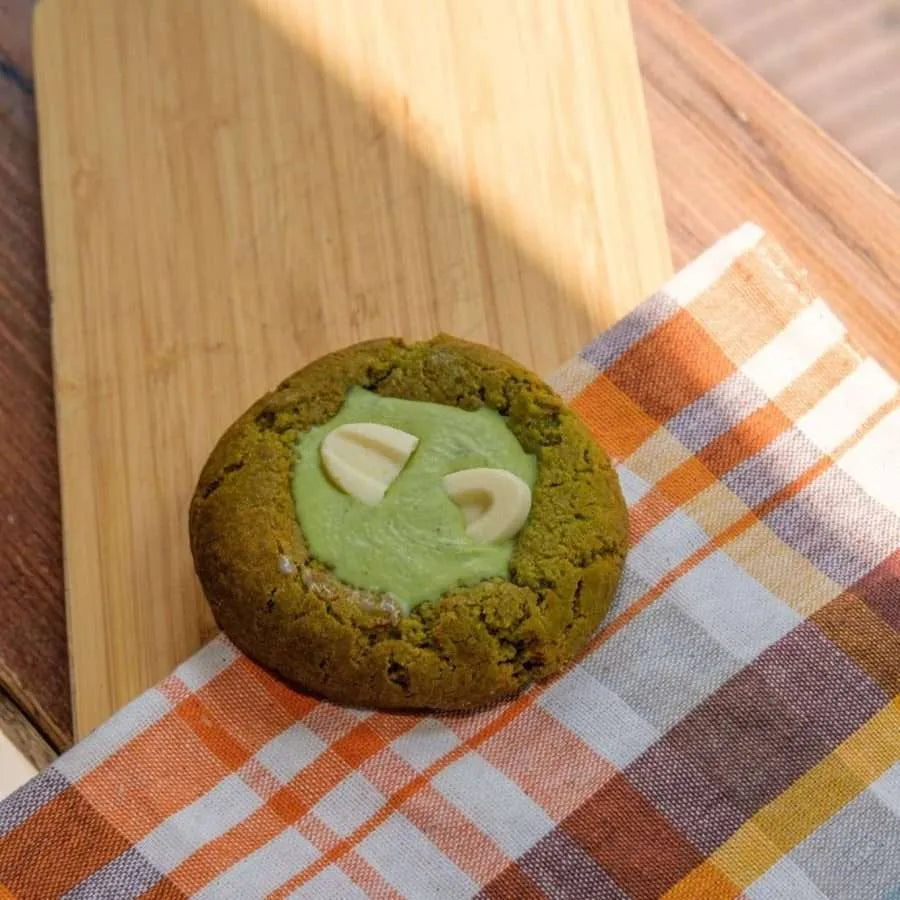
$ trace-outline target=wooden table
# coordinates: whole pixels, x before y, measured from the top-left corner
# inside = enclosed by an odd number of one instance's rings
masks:
[[[723,233],[748,218],[757,221],[782,242],[840,314],[860,344],[896,375],[900,375],[900,207],[898,199],[783,99],[720,46],[670,0],[633,0],[632,9],[675,267],[679,267]],[[71,741],[71,732],[49,326],[49,303],[45,282],[29,34],[32,0],[9,0],[0,6],[0,421],[0,725],[39,765]]]

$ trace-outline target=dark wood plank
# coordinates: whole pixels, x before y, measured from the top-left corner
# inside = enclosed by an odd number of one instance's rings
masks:
[[[29,84],[32,71],[31,29],[31,15],[34,5],[34,0],[0,0],[0,67],[6,70],[5,74],[15,80],[18,74]]]
[[[57,757],[57,753],[47,742],[30,721],[5,692],[0,691],[0,730],[37,770],[41,770],[52,762]]]
[[[0,684],[57,749],[71,741],[71,720],[62,572],[59,503],[49,326],[49,302],[45,280],[33,94],[30,78],[29,24],[31,3],[9,2],[0,5],[0,386],[0,603]]]
[[[780,241],[796,262],[807,268],[813,285],[841,316],[855,340],[896,376],[900,376],[900,200],[794,107],[717,42],[671,0],[632,0],[634,25],[674,261],[676,269],[724,233],[747,219],[755,220]]]

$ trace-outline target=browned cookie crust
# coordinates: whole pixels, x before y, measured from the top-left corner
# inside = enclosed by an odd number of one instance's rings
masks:
[[[190,508],[190,535],[195,567],[218,624],[246,654],[306,689],[346,704],[385,707],[456,709],[476,707],[514,693],[530,683],[556,673],[578,653],[609,608],[626,550],[626,512],[618,482],[608,459],[577,418],[542,380],[496,350],[441,335],[428,342],[409,345],[393,338],[362,343],[321,358],[293,375],[244,413],[221,438],[202,471]],[[301,433],[334,417],[354,384],[391,397],[448,404],[471,410],[485,404],[501,412],[526,451],[537,456],[539,464],[531,514],[515,545],[508,580],[494,579],[454,590],[404,616],[379,608],[378,599],[338,581],[309,554],[295,512],[291,486],[294,447]]]

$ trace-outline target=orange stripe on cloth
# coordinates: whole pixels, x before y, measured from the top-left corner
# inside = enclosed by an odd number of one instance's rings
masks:
[[[319,705],[320,701],[312,696],[299,692],[279,679],[274,678],[260,666],[248,660],[250,664],[248,668],[254,680],[258,682],[266,692],[290,717],[294,721],[300,721],[310,712]]]
[[[644,536],[677,508],[698,495],[717,480],[704,463],[695,457],[691,457],[662,478],[649,492],[629,509],[629,535],[632,546],[641,540]]]
[[[487,884],[513,861],[465,814],[460,811],[429,782],[401,804],[400,811],[414,825],[440,850],[463,871],[479,884]]]
[[[680,310],[630,347],[605,372],[605,377],[619,388],[652,419],[661,423],[682,410],[733,374],[736,368],[722,350],[687,310]]]
[[[229,771],[219,758],[209,750],[192,729],[175,711],[170,711],[104,760],[77,783],[78,792],[115,828],[132,842],[136,843],[172,815],[188,806],[226,777]],[[134,772],[141,772],[144,778],[134,779]],[[190,778],[185,778],[184,771],[190,769]]]
[[[210,715],[197,695],[192,695],[176,707],[176,714],[187,723],[202,742],[232,773],[240,768],[252,755],[251,751],[233,736],[229,730],[221,725],[217,719]]]
[[[0,856],[3,860],[7,889],[14,896],[25,898],[53,898],[61,896],[85,878],[102,868],[129,848],[130,842],[87,801],[75,787],[69,787],[40,808],[19,826],[0,838]]]
[[[681,464],[661,479],[653,489],[660,491],[675,506],[680,506],[696,496],[716,481],[715,477],[699,458],[693,457]]]
[[[385,898],[383,900],[406,900],[405,896],[390,885],[376,869],[355,852],[350,852],[341,862],[340,867],[342,871],[364,891],[367,897]]]
[[[337,786],[353,769],[348,763],[336,754],[327,749],[288,783],[280,787],[259,809],[225,833],[199,848],[169,874],[170,880],[187,893],[192,894],[200,890],[229,868],[273,839],[286,828],[295,824],[314,807],[317,802]]]
[[[274,838],[284,830],[287,824],[278,811],[277,804],[267,803],[224,834],[206,844],[168,874],[168,878],[189,896],[197,892],[243,858],[249,855]]]
[[[655,585],[612,621],[603,627],[588,644],[579,659],[589,654],[622,628],[659,597],[676,581],[713,553],[759,522],[759,519],[802,490],[831,466],[831,460],[821,459],[796,479],[768,500],[748,512],[698,549],[680,564],[671,570]]]
[[[629,546],[634,546],[642,540],[645,535],[676,510],[677,505],[673,502],[660,491],[652,489],[628,509],[628,536]]]
[[[667,474],[629,510],[629,539],[633,546],[677,508],[700,494],[730,469],[751,457],[794,425],[770,402],[747,419]],[[838,459],[854,446],[888,414],[900,405],[900,395],[895,395],[875,411],[838,447],[829,455],[831,459]],[[759,414],[759,419],[753,424],[748,424]]]
[[[791,428],[793,423],[774,403],[770,402],[752,413],[728,431],[712,441],[697,453],[697,458],[704,463],[715,476],[721,476],[741,463],[754,456]]]
[[[599,375],[573,401],[571,405],[600,445],[612,456],[617,459],[625,458],[641,445],[657,428],[659,423],[643,412],[633,400],[603,375]]]
[[[584,797],[597,792],[618,773],[616,767],[581,740],[552,714],[536,704],[522,713],[501,732],[479,747],[480,755],[519,785],[521,789],[541,806],[554,821],[561,821],[580,805]],[[552,748],[566,746],[566,766],[560,766]],[[543,735],[540,742],[533,740],[536,734]],[[487,879],[479,876],[479,883],[486,883]]]
[[[307,882],[351,850],[385,821],[406,802],[430,784],[434,775],[484,742],[511,722],[524,710],[533,704],[539,692],[531,691],[515,699],[480,731],[454,748],[389,797],[380,809],[349,836],[269,895],[272,900],[284,900],[296,889]]]
[[[367,722],[363,721],[340,739],[331,745],[330,750],[335,753],[344,760],[354,769],[381,750],[386,744],[385,739],[374,730]]]
[[[710,860],[706,860],[692,871],[663,895],[668,900],[722,900],[733,900],[741,895],[742,889],[733,882]]]
[[[525,709],[529,708],[546,689],[545,685],[517,698],[495,719],[479,732],[451,751],[390,797],[380,810],[343,841],[269,896],[284,899],[294,890],[309,880],[356,845],[389,817],[403,803],[422,789],[436,773],[514,721]],[[777,506],[796,494],[828,468],[830,461],[823,459],[763,504],[704,545],[666,576],[616,619],[600,630],[578,658],[583,658],[593,651],[654,601],[676,580],[721,546],[756,523],[759,515]]]
[[[778,402],[770,402],[712,441],[694,456],[682,463],[662,478],[630,511],[630,534],[632,544],[636,543],[678,507],[693,499],[730,470],[756,455],[793,427],[793,422],[781,409]]]
[[[271,897],[284,899],[294,890],[309,880],[356,845],[381,824],[404,802],[423,788],[435,774],[470,750],[475,748],[512,722],[541,696],[547,685],[543,685],[516,699],[482,730],[451,751],[390,797],[382,808],[353,833],[284,885],[271,893]],[[831,464],[831,460],[823,458],[766,501],[721,532],[669,573],[619,616],[600,630],[579,655],[579,660],[588,655],[617,632],[661,595],[675,581],[721,547],[757,523],[759,518],[794,496],[822,474]]]
[[[198,690],[196,696],[202,704],[205,716],[229,733],[231,737],[251,755],[266,743],[317,707],[318,703],[313,698],[300,696],[291,701],[273,680],[244,655],[240,655],[234,662]],[[241,715],[240,709],[254,709],[254,716]]]
[[[415,717],[386,713],[376,713],[334,742],[287,784],[282,786],[267,798],[263,806],[246,819],[199,849],[179,865],[168,877],[179,887],[189,893],[198,891],[245,856],[261,847],[288,826],[294,825],[345,778],[367,760],[379,752],[387,743],[387,735],[396,737],[415,726]]]

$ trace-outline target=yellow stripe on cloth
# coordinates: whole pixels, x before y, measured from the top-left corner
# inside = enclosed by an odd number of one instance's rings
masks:
[[[706,860],[692,871],[663,895],[666,900],[697,900],[701,898],[705,900],[733,900],[741,894],[741,888],[736,885],[716,866],[710,860]]]
[[[669,900],[686,900],[702,896],[715,900],[735,897],[764,873],[900,759],[900,696],[897,696],[816,766],[796,780],[787,790],[761,809],[729,838],[708,860],[693,870],[664,895]]]

